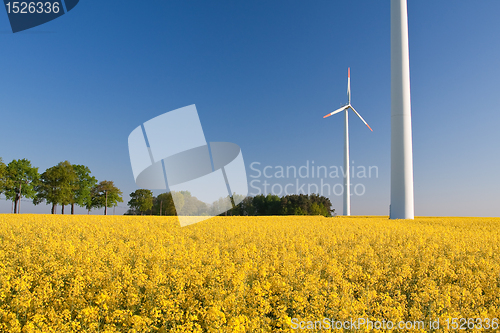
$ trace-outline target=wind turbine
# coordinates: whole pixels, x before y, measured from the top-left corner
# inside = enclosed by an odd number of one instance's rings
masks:
[[[344,171],[345,175],[344,177],[345,181],[343,195],[344,193],[343,204],[343,212],[345,216],[350,216],[350,183],[349,142],[348,115],[349,108],[353,110],[356,115],[360,118],[367,127],[373,132],[371,128],[367,123],[356,110],[352,107],[351,103],[350,82],[350,68],[348,68],[348,83],[347,90],[348,104],[335,111],[324,116],[323,118],[326,118],[330,116],[340,112],[345,111],[345,137],[344,160]]]

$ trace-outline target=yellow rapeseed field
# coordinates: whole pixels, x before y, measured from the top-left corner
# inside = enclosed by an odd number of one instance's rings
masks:
[[[389,220],[384,217],[348,218],[298,217],[219,217],[180,229],[176,219],[163,217],[10,215],[0,215],[0,332],[278,332],[319,331],[317,324],[325,318],[339,322],[359,318],[374,321],[440,321],[442,332],[453,331],[444,324],[454,318],[480,318],[483,325],[489,320],[489,331],[496,331],[493,318],[500,318],[500,218],[418,218],[413,221]],[[373,331],[369,326],[349,328],[354,331]],[[398,331],[430,331],[425,328]]]

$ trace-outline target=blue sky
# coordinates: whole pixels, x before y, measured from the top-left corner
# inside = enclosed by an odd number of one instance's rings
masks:
[[[358,120],[351,116],[351,158],[356,166],[377,166],[378,177],[352,180],[363,185],[366,193],[352,198],[352,214],[388,215],[390,176],[390,1],[155,1],[144,3],[117,1],[94,2],[82,0],[74,10],[50,23],[12,35],[5,10],[0,10],[0,58],[1,144],[0,155],[5,162],[26,157],[42,171],[64,160],[88,166],[99,180],[113,180],[126,194],[124,207],[130,193],[136,189],[129,161],[127,139],[131,131],[144,122],[162,113],[195,103],[208,141],[228,141],[240,144],[250,180],[266,180],[250,168],[250,163],[259,162],[261,166],[301,166],[310,163],[329,166],[343,166],[343,117],[338,115],[325,119],[321,118],[346,102],[347,67],[351,67],[352,103],[375,131],[371,132]],[[499,1],[437,1],[409,0],[410,54],[414,152],[415,203],[416,215],[500,216],[498,164],[500,85]],[[24,212],[51,212],[45,204],[35,208],[24,202]],[[342,196],[330,195],[335,209],[342,212]],[[295,183],[296,179],[268,179],[271,184]],[[10,212],[11,204],[1,199],[0,213]],[[331,185],[341,183],[341,179],[323,179]],[[319,178],[299,181],[319,184]],[[126,208],[116,208],[122,214]]]

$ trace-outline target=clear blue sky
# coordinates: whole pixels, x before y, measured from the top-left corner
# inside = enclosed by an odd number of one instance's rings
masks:
[[[136,189],[128,156],[127,137],[135,127],[162,113],[195,103],[208,141],[228,141],[236,143],[242,148],[249,179],[262,181],[250,167],[251,162],[261,162],[260,166],[301,166],[313,161],[316,165],[339,166],[343,164],[343,117],[338,115],[325,119],[321,117],[346,102],[346,68],[351,67],[352,103],[374,130],[370,132],[360,121],[351,116],[351,156],[355,166],[378,166],[378,178],[352,180],[365,186],[365,194],[352,199],[352,214],[388,215],[390,180],[390,1],[152,1],[146,2],[82,0],[71,12],[51,22],[25,32],[12,35],[5,10],[0,10],[0,68],[1,156],[7,163],[13,159],[27,158],[42,171],[64,160],[88,166],[99,180],[113,180],[127,195]],[[500,216],[499,165],[500,82],[499,1],[437,1],[409,0],[409,19],[414,153],[415,205],[417,215]],[[48,206],[33,207],[23,202],[24,212],[51,212]],[[342,196],[331,195],[336,212],[342,212]],[[1,199],[0,213],[10,212],[10,202]],[[269,183],[295,183],[296,179],[273,179]],[[332,186],[341,179],[323,179]],[[318,178],[299,181],[320,184]]]

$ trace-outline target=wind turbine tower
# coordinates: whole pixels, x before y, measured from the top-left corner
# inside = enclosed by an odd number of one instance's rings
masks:
[[[391,0],[391,196],[390,219],[414,219],[413,161],[412,144],[411,109],[410,92],[409,59],[408,27],[407,8],[407,0]]]

